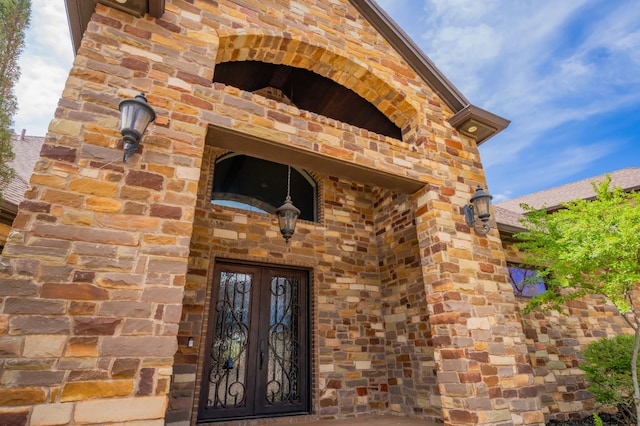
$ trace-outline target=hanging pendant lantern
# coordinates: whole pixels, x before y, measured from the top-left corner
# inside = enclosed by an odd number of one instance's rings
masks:
[[[291,167],[288,165],[287,190],[287,195],[283,205],[279,207],[276,211],[277,216],[281,233],[287,244],[292,235],[294,234],[297,220],[300,214],[300,210],[293,205],[290,195],[290,183]]]

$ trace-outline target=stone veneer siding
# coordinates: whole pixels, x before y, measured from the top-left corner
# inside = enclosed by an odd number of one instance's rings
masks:
[[[506,274],[504,255],[497,232],[478,237],[465,224],[461,209],[477,184],[486,185],[475,141],[458,134],[446,121],[453,113],[349,3],[323,0],[285,3],[270,0],[168,1],[162,19],[136,18],[99,4],[84,36],[23,203],[0,261],[2,309],[0,316],[0,423],[63,424],[163,424],[167,407],[171,416],[189,412],[189,400],[197,391],[197,354],[184,350],[184,335],[198,335],[207,307],[207,275],[215,255],[309,267],[313,272],[313,406],[315,416],[334,417],[389,411],[431,418],[441,416],[446,424],[541,424],[543,420],[524,336]],[[331,176],[319,176],[324,212],[320,225],[301,223],[291,248],[282,244],[273,218],[207,207],[206,189],[214,148],[204,148],[208,125],[226,128],[308,155],[323,157],[423,184],[415,194],[401,195]],[[349,88],[371,102],[403,130],[403,141],[384,137],[253,94],[211,83],[215,64],[230,60],[262,60],[310,69]],[[137,155],[122,165],[117,103],[143,90],[158,115]]]
[[[533,312],[527,315],[521,315],[531,362],[533,366],[536,384],[543,406],[543,410],[546,419],[569,420],[577,420],[590,415],[597,410],[593,394],[587,390],[588,384],[585,380],[585,373],[577,367],[583,359],[583,352],[588,344],[601,338],[633,332],[613,305],[596,296],[592,296],[569,302],[564,313],[553,311],[545,313]],[[508,261],[515,264],[522,263],[523,256],[513,244],[513,239],[506,235],[502,241]],[[517,298],[518,308],[523,309],[527,302],[528,298]]]

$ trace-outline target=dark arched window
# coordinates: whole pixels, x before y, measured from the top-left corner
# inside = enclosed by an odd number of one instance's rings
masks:
[[[217,159],[215,165],[211,203],[215,204],[274,214],[276,209],[282,205],[287,193],[287,177],[288,169],[287,165],[277,163],[256,158],[241,154],[231,153]],[[311,221],[317,221],[317,183],[306,171],[291,167],[291,175],[290,192],[293,203],[301,212],[299,219]]]

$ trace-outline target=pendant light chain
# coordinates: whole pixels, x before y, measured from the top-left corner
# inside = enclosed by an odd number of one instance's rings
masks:
[[[287,193],[286,200],[291,200],[290,195],[290,185],[291,169],[290,165],[288,165],[288,169],[287,186]]]

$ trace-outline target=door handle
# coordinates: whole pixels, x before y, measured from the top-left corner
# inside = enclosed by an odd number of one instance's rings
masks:
[[[259,362],[259,369],[261,369],[263,368],[265,353],[264,343],[264,339],[263,338],[260,342]]]

